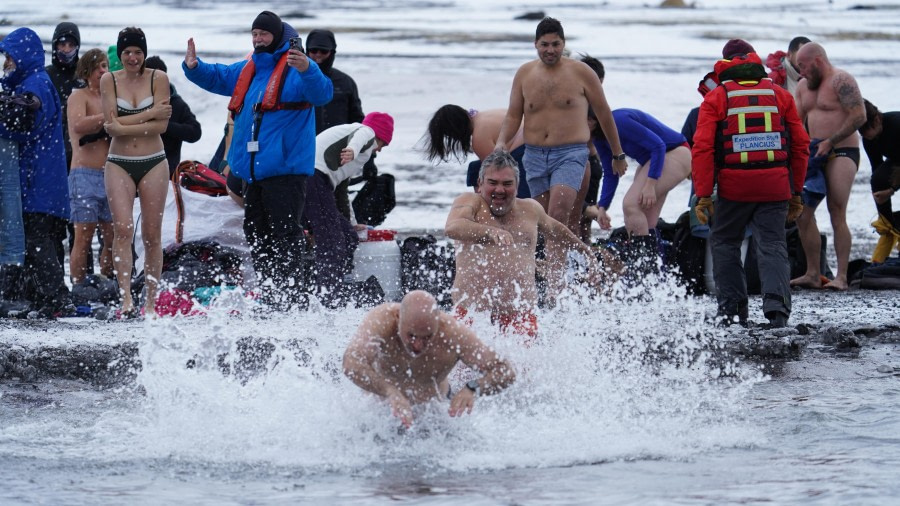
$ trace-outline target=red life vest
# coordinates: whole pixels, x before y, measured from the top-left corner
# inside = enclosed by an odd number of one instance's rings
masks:
[[[773,82],[769,79],[763,79],[750,87],[731,80],[722,83],[727,95],[727,114],[724,120],[720,121],[717,134],[717,149],[718,167],[728,169],[758,169],[788,166],[789,139],[782,116],[779,110]]]
[[[310,103],[305,101],[297,102],[280,102],[280,97],[287,74],[287,52],[285,52],[278,61],[268,81],[262,102],[254,105],[254,111],[265,112],[283,110],[300,110],[312,107]],[[245,96],[255,75],[255,63],[251,57],[242,69],[228,106],[233,116],[238,114],[243,108]]]

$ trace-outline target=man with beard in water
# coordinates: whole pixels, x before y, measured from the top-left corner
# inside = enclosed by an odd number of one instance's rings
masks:
[[[539,231],[543,236],[548,247],[562,247],[582,253],[589,263],[592,279],[599,279],[599,267],[591,250],[563,224],[549,216],[536,200],[516,198],[519,174],[516,162],[507,151],[496,151],[483,160],[478,181],[478,192],[466,192],[455,199],[445,226],[446,235],[456,242],[456,275],[451,292],[458,316],[463,319],[469,311],[488,312],[492,322],[501,328],[532,337],[536,337],[537,319],[533,312],[537,302],[535,250]]]
[[[845,218],[851,189],[859,166],[860,157],[858,128],[866,122],[866,112],[861,92],[854,78],[847,72],[832,66],[822,45],[811,42],[801,47],[797,56],[798,69],[803,77],[795,94],[795,98],[800,118],[807,127],[811,139],[810,156],[803,197],[803,212],[797,220],[801,242],[805,253],[807,269],[804,275],[790,281],[791,286],[810,288],[824,288],[843,291],[848,289],[847,271],[852,238]],[[815,217],[815,210],[825,196],[834,234],[834,246],[837,259],[837,271],[833,280],[823,284],[820,269],[820,256],[821,240]]]
[[[413,422],[411,406],[438,398],[450,398],[449,416],[454,417],[471,412],[476,396],[497,394],[515,381],[515,373],[511,366],[477,338],[474,332],[451,316],[439,310],[436,300],[427,292],[416,290],[406,295],[400,303],[386,303],[373,308],[365,317],[354,335],[343,357],[344,374],[359,387],[387,399],[394,415],[408,428]],[[471,380],[459,392],[452,394],[447,376],[459,361],[483,374],[480,378]]]

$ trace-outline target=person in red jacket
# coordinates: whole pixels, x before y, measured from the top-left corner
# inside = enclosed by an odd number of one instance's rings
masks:
[[[801,195],[807,167],[809,139],[800,120],[792,95],[768,79],[760,58],[748,42],[734,38],[726,44],[714,70],[722,84],[706,95],[700,109],[692,154],[692,174],[698,201],[696,211],[697,219],[704,224],[713,216],[710,238],[713,258],[719,322],[727,325],[735,322],[747,325],[748,295],[739,251],[746,227],[750,227],[757,250],[763,299],[763,312],[773,327],[785,326],[791,311],[790,276],[784,225],[796,219],[802,210]],[[717,199],[714,206],[711,197],[717,185]]]

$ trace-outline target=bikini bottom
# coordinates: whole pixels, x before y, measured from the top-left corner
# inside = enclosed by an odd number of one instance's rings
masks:
[[[155,167],[162,161],[166,161],[166,155],[164,150],[154,154],[143,156],[129,156],[109,154],[107,160],[119,166],[132,178],[136,185]]]

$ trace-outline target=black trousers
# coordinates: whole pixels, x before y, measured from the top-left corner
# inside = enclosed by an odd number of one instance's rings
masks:
[[[306,244],[300,222],[305,203],[307,175],[285,175],[272,177],[250,183],[247,187],[244,196],[245,213],[243,226],[246,239],[251,248],[251,254],[264,302],[278,306],[285,307],[302,302],[302,294],[307,291],[306,270],[304,263]]]
[[[25,267],[4,266],[3,270],[2,285],[3,298],[9,300],[29,300],[35,307],[51,306],[55,308],[61,307],[69,302],[69,291],[64,282],[64,267],[60,260],[61,255],[64,251],[64,241],[66,237],[67,220],[43,213],[23,213],[23,220],[25,239]]]
[[[871,179],[871,188],[873,192],[892,188],[891,181],[891,177],[894,170],[900,170],[896,168],[899,164],[890,160],[887,160],[877,167],[873,167],[873,173]],[[892,204],[890,198],[880,204],[876,204],[876,208],[879,214],[892,223],[894,228],[900,229],[900,215],[895,216],[892,210]]]

